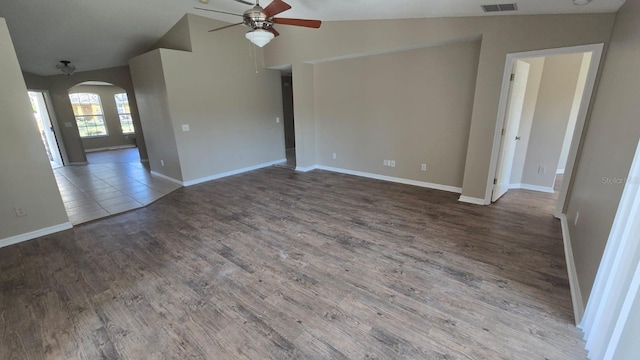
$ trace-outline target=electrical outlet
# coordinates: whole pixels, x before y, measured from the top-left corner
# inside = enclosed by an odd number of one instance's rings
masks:
[[[387,160],[383,160],[383,165],[385,166],[389,166],[389,161]]]
[[[182,124],[182,130],[183,132],[187,132],[190,131],[190,126],[187,124]]]
[[[545,174],[546,172],[546,167],[542,166],[539,166],[538,171],[539,174]]]
[[[425,171],[427,170],[427,166],[426,164],[422,164],[421,167],[421,171]]]
[[[15,207],[14,210],[16,214],[17,217],[22,217],[27,216],[26,210],[24,208],[20,207]]]
[[[335,153],[333,153],[332,157],[334,158],[332,159],[337,159],[337,154]]]
[[[578,210],[576,213],[576,216],[574,222],[574,226],[576,226],[578,222],[579,216],[580,214]]]
[[[394,160],[390,160],[389,162],[389,166],[391,167],[395,167],[396,165]]]
[[[276,117],[276,123],[280,123],[280,117]]]
[[[161,166],[165,167],[163,166],[165,166],[164,161],[165,160],[160,160]]]

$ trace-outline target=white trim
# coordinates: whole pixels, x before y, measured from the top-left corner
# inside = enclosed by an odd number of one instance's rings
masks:
[[[182,186],[184,186],[183,182],[181,181],[165,175],[154,171],[150,171],[151,175],[154,176],[164,179]]]
[[[565,169],[557,169],[556,171],[556,175],[563,175],[565,173]]]
[[[536,185],[519,183],[517,184],[511,184],[509,185],[509,189],[521,189],[535,191],[549,193],[554,193],[554,191],[553,187],[547,187]]]
[[[578,324],[581,322],[584,312],[584,304],[579,285],[572,248],[570,237],[568,222],[565,214],[561,214],[560,217],[564,247],[565,258],[567,269],[570,287],[575,322]]]
[[[88,165],[88,162],[86,161],[82,162],[71,162],[66,165],[73,166],[81,166]]]
[[[129,144],[125,145],[111,146],[105,147],[86,149],[83,151],[86,153],[99,152],[104,151],[119,150],[123,149],[136,148],[136,145],[132,144]]]
[[[490,203],[493,186],[493,180],[495,177],[501,143],[501,134],[505,116],[508,97],[510,78],[514,61],[518,59],[556,55],[571,54],[591,52],[592,58],[586,83],[576,124],[566,167],[567,171],[567,178],[571,179],[574,165],[576,161],[577,153],[586,119],[587,112],[591,102],[591,98],[595,87],[595,82],[603,51],[604,43],[541,50],[507,54],[503,76],[502,86],[495,129],[489,170],[487,176],[487,185],[485,191],[485,200]],[[558,217],[563,212],[569,185],[569,181],[564,181],[560,192],[555,215]]]
[[[278,160],[264,163],[239,169],[226,172],[192,180],[182,182],[182,185],[186,187],[218,179],[238,174],[255,170],[266,167],[272,166],[281,163],[286,162],[286,158]]]
[[[486,202],[486,199],[472,197],[466,196],[461,195],[458,201],[461,202],[478,205],[482,205],[485,206],[490,204]]]
[[[640,282],[638,271],[640,254],[640,245],[637,241],[637,235],[640,229],[640,143],[636,150],[633,162],[627,180],[595,279],[581,325],[585,334],[586,348],[591,358],[607,358],[617,345],[626,319],[630,297],[637,296],[637,290],[632,287]]]
[[[312,165],[314,166],[304,167],[297,166],[294,171],[304,172],[308,172],[316,169],[319,167],[316,165]]]
[[[66,230],[71,229],[73,226],[71,222],[64,223],[45,228],[30,232],[13,236],[8,238],[2,239],[0,241],[0,248],[12,245],[34,239],[40,237],[52,234],[58,232]]]
[[[346,169],[317,165],[316,168],[322,170],[340,173],[386,181],[427,188],[457,193],[462,193],[462,188],[450,186],[402,178],[388,176],[379,174],[369,173]]]

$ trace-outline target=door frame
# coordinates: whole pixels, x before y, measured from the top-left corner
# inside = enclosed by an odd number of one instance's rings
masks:
[[[485,193],[484,204],[491,204],[492,191],[494,186],[493,181],[495,177],[501,143],[501,134],[504,123],[509,92],[509,86],[512,69],[512,65],[515,60],[536,57],[582,53],[591,52],[592,57],[579,110],[573,137],[570,148],[563,182],[560,191],[554,214],[558,219],[565,212],[568,191],[573,180],[573,173],[582,138],[583,132],[591,102],[603,53],[604,43],[592,44],[513,53],[507,54],[504,69],[501,94],[498,106],[498,112],[494,136],[492,152]]]
[[[54,128],[55,138],[57,143],[57,147],[62,158],[63,166],[67,166],[69,164],[69,160],[63,140],[62,135],[53,106],[53,105],[49,91],[35,88],[28,88],[27,91],[30,92],[37,92],[43,94],[45,104],[47,112],[53,128]]]

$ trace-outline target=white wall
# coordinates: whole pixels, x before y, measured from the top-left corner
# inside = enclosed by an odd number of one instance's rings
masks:
[[[0,201],[0,246],[5,245],[17,236],[45,229],[68,224],[68,218],[48,159],[39,133],[27,93],[27,90],[4,18],[0,18],[0,80],[0,122],[2,126],[0,133]],[[13,207],[23,207],[28,215],[22,217],[17,217]]]

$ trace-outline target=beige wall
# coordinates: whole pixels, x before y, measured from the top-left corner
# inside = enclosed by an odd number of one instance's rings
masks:
[[[138,114],[137,104],[128,66],[82,72],[78,72],[71,76],[59,75],[43,77],[25,73],[24,77],[29,89],[38,90],[48,90],[52,100],[53,108],[60,130],[69,162],[73,164],[81,164],[87,161],[82,143],[75,121],[74,115],[68,95],[69,89],[83,82],[90,81],[98,81],[107,82],[126,90],[130,104],[134,126],[136,130],[136,140],[141,159],[148,159],[143,133]],[[65,126],[67,122],[71,127]]]
[[[522,139],[516,143],[516,147],[512,169],[510,184],[521,184],[527,153],[530,137],[533,119],[537,102],[542,75],[544,67],[545,57],[540,57],[521,60],[530,65],[521,118],[518,134]]]
[[[281,76],[279,71],[263,69],[260,65],[262,57],[261,50],[250,56],[251,47],[244,38],[245,29],[239,27],[213,33],[207,31],[227,23],[193,15],[187,15],[193,53],[164,49],[132,60],[132,74],[135,79],[145,77],[147,84],[153,76],[162,77],[166,90],[154,96],[166,96],[169,115],[174,136],[182,176],[174,178],[185,181],[195,181],[223,173],[278,160],[285,159],[283,122],[276,123],[276,117],[283,118],[282,105]],[[151,161],[152,170],[162,172],[157,163]],[[153,62],[153,69],[145,69],[147,60]],[[182,132],[182,124],[189,125],[190,131]],[[143,121],[152,117],[147,114],[143,114]],[[259,66],[256,71],[256,54]],[[157,54],[162,57],[158,64]],[[140,70],[145,76],[138,76]],[[136,86],[141,85],[136,79]]]
[[[577,122],[578,115],[585,89],[591,61],[593,56],[592,53],[583,53],[582,61],[577,86],[575,91],[573,103],[565,136],[557,168],[558,171],[563,174],[567,165],[569,153]]]
[[[317,144],[317,164],[456,187],[462,186],[480,44],[479,40],[435,47],[322,63],[315,66],[314,78],[315,92],[315,113]],[[383,160],[395,160],[396,167],[383,167]],[[421,171],[421,164],[427,164],[427,172]],[[336,159],[331,158],[333,153],[338,154]]]
[[[80,85],[70,89],[68,93],[94,93],[100,95],[103,113],[107,128],[108,135],[103,137],[88,138],[82,139],[83,146],[85,150],[98,149],[113,147],[135,145],[135,135],[131,134],[123,134],[117,109],[114,97],[115,94],[127,92],[119,87],[102,85],[100,86],[94,86]]]
[[[553,188],[559,159],[574,102],[575,94],[582,63],[583,53],[578,54],[560,55],[546,57],[532,124],[526,159],[523,170],[522,183],[547,188]],[[546,173],[537,172],[539,167],[545,167]]]
[[[154,48],[161,48],[186,51],[192,51],[191,36],[188,17],[184,16],[154,45]]]
[[[0,240],[69,222],[68,218],[35,121],[26,88],[4,18],[0,18],[0,90],[0,122],[2,126],[0,133],[0,210]],[[13,207],[21,207],[26,210],[27,216],[17,217]]]
[[[584,137],[566,212],[579,284],[584,303],[587,302],[622,193],[624,183],[616,180],[628,175],[640,134],[640,122],[637,117],[640,112],[640,102],[637,97],[640,92],[640,72],[636,71],[640,60],[640,1],[627,1],[618,13],[606,60]]]
[[[313,106],[313,100],[304,98],[314,95],[314,80],[304,68],[307,64],[360,54],[387,52],[400,49],[417,48],[464,39],[482,38],[471,120],[471,125],[464,172],[463,195],[476,198],[485,198],[488,183],[499,100],[506,55],[508,53],[603,42],[608,42],[615,14],[595,14],[591,15],[498,16],[466,18],[441,18],[359,21],[325,22],[320,30],[301,29],[279,25],[278,30],[282,35],[273,41],[265,50],[265,61],[267,66],[293,65],[296,132],[314,138],[314,113],[306,106]],[[302,166],[310,166],[319,162],[314,147],[315,141],[305,140],[298,143],[298,163]]]
[[[131,60],[129,65],[138,103],[143,131],[146,135],[146,140],[149,162],[151,170],[177,180],[183,181],[173,126],[170,114],[162,61],[162,50],[154,50]]]

